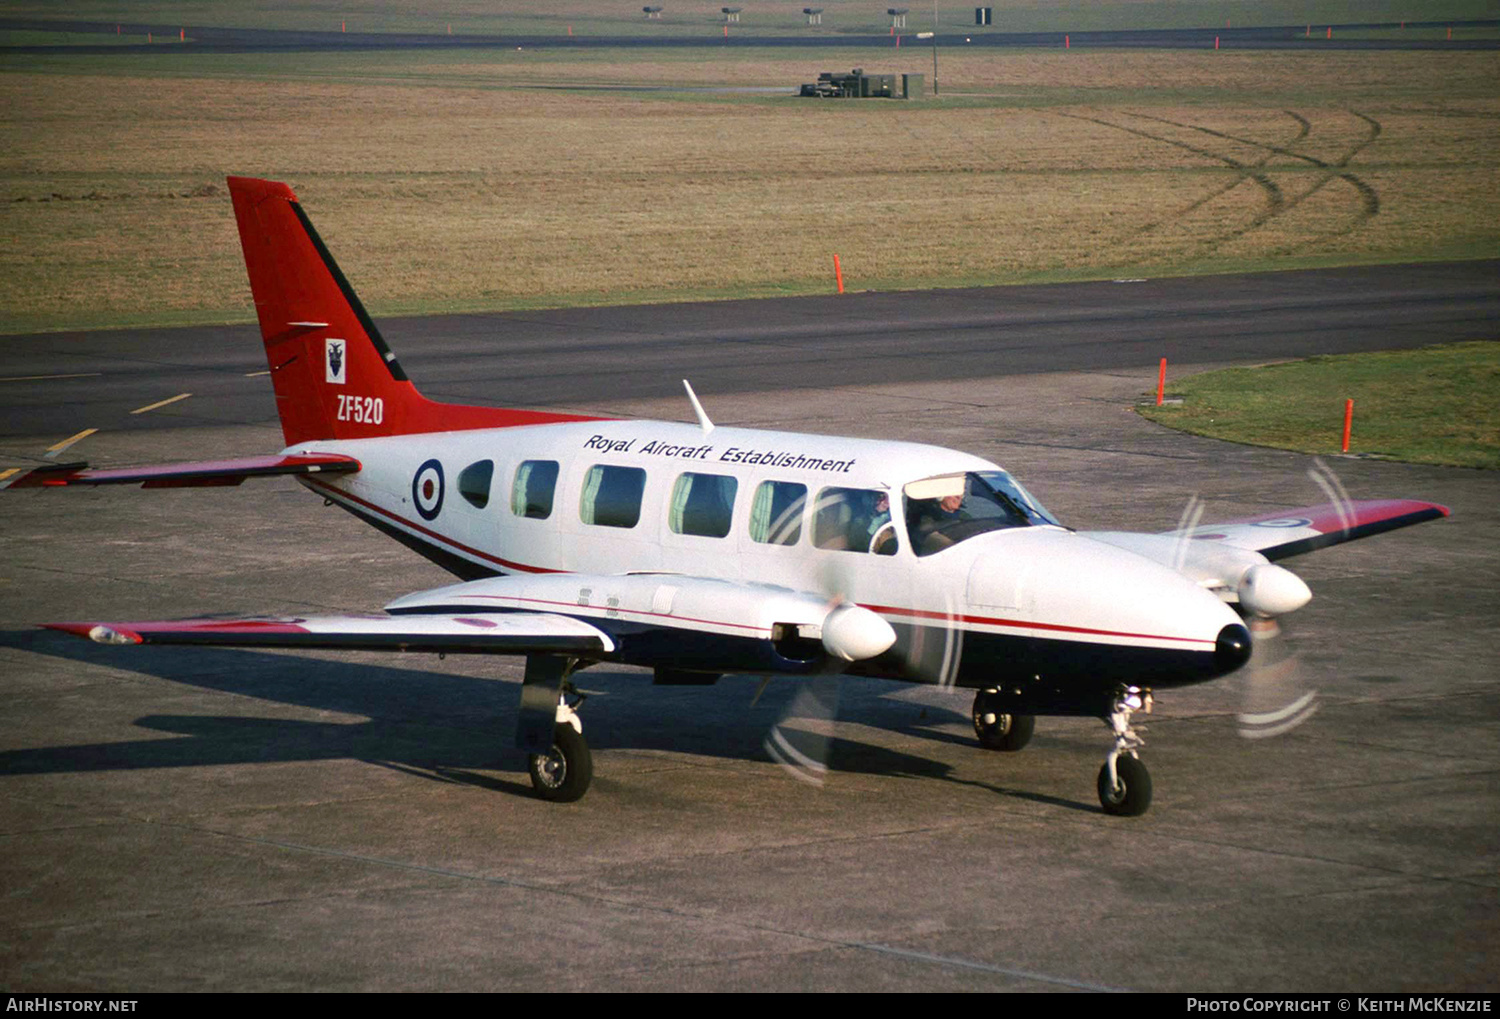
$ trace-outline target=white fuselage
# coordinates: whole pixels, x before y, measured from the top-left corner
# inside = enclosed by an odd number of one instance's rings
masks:
[[[694,424],[606,420],[302,444],[288,452],[338,452],[361,460],[359,473],[306,480],[310,487],[393,533],[461,576],[576,574],[578,581],[556,577],[545,584],[550,599],[578,605],[581,617],[604,611],[611,577],[649,573],[762,585],[852,601],[878,612],[906,634],[939,627],[1008,640],[990,653],[991,660],[1015,660],[1022,640],[1052,669],[1060,647],[1090,646],[1091,663],[1110,653],[1212,654],[1221,629],[1240,620],[1222,601],[1178,573],[1136,554],[1052,525],[1016,527],[980,534],[935,554],[919,556],[912,547],[901,505],[903,486],[918,479],[1000,468],[973,455],[926,445],[721,427],[708,434]],[[889,492],[896,544],[893,554],[877,555],[865,548],[816,548],[805,517],[795,544],[755,541],[751,516],[757,486],[769,481],[805,484],[811,507],[826,488]],[[723,537],[680,533],[671,525],[675,487],[682,472],[734,478],[735,492]],[[585,522],[590,472],[599,465],[644,470],[637,523],[627,527]],[[513,492],[524,463],[558,464],[546,517],[523,516]],[[467,468],[489,462],[487,491],[464,494],[459,483]]]

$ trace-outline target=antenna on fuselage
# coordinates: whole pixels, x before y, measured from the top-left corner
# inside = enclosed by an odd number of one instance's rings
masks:
[[[715,427],[707,415],[689,382],[685,378],[683,382],[686,392],[699,423],[705,437],[711,434]]]

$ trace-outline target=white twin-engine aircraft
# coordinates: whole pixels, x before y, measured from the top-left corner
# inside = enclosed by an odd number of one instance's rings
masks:
[[[570,674],[601,661],[651,667],[660,683],[712,683],[724,672],[816,678],[836,673],[973,688],[977,741],[989,750],[1019,750],[1032,735],[1035,715],[1100,716],[1115,736],[1097,783],[1105,812],[1134,816],[1148,809],[1152,788],[1130,720],[1159,690],[1212,680],[1246,666],[1254,649],[1247,624],[1292,612],[1311,598],[1305,583],[1272,560],[1448,514],[1444,507],[1417,501],[1342,502],[1164,534],[1078,533],[1061,524],[1001,467],[966,453],[918,444],[715,427],[688,387],[697,423],[647,422],[430,402],[417,393],[286,184],[232,177],[229,184],[286,443],[279,455],[123,470],[53,465],[19,475],[9,488],[141,483],[147,488],[236,484],[253,475],[293,475],[308,488],[449,570],[461,582],[399,598],[378,615],[48,624],[108,644],[197,644],[525,655],[517,734],[537,792],[547,800],[573,801],[585,794],[593,771]]]

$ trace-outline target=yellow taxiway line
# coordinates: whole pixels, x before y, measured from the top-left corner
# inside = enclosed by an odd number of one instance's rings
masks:
[[[130,414],[135,415],[147,412],[188,398],[193,394],[189,393],[183,393],[131,411]]]

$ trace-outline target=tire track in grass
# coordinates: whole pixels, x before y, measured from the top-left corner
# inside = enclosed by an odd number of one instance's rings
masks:
[[[1243,183],[1245,179],[1241,178],[1231,183],[1211,192],[1174,213],[1172,218],[1178,218],[1190,214],[1206,204],[1226,194]],[[1299,126],[1297,136],[1286,144],[1293,145],[1304,139],[1311,133],[1311,122],[1290,109],[1283,112],[1296,121]],[[1263,169],[1274,153],[1268,152],[1260,160],[1248,165],[1256,169]],[[1167,221],[1159,220],[1140,228],[1139,233],[1149,233]]]
[[[1351,109],[1350,114],[1366,122],[1367,128],[1366,136],[1354,144],[1335,161],[1331,163],[1281,145],[1274,145],[1196,125],[1187,124],[1145,114],[1126,112],[1126,116],[1195,131],[1236,143],[1265,149],[1267,154],[1261,165],[1273,155],[1281,155],[1308,163],[1325,172],[1310,189],[1291,197],[1274,215],[1288,213],[1333,182],[1342,181],[1350,185],[1360,197],[1361,208],[1354,222],[1345,227],[1320,234],[1273,251],[1272,256],[1280,256],[1354,232],[1380,211],[1380,200],[1377,190],[1361,178],[1345,169],[1352,159],[1381,135],[1383,128],[1378,120]],[[1305,132],[1288,145],[1295,145],[1311,132]],[[1310,126],[1305,119],[1289,111],[1284,111]],[[1262,226],[1266,219],[1251,226]]]
[[[1205,253],[1213,251],[1226,242],[1237,238],[1261,226],[1279,214],[1285,206],[1286,200],[1281,188],[1262,171],[1265,158],[1259,163],[1246,163],[1215,151],[1159,134],[1096,117],[1052,111],[1054,115],[1093,123],[1175,147],[1226,165],[1237,172],[1239,176],[1233,184],[1221,190],[1220,195],[1227,193],[1246,181],[1254,183],[1262,192],[1267,206],[1246,225],[1200,242],[1197,246]]]

